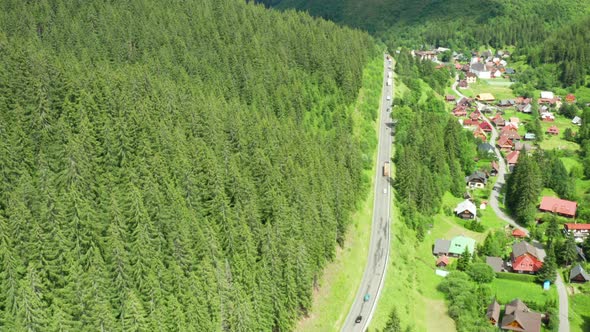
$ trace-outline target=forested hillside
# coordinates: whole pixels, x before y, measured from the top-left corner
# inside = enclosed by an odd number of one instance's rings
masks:
[[[547,90],[558,87],[583,86],[588,83],[586,77],[590,72],[590,20],[590,7],[587,0],[550,0],[546,1],[518,0],[511,1],[501,0],[468,1],[460,0],[422,0],[418,1],[410,0],[328,0],[322,1],[300,0],[258,0],[267,5],[283,9],[295,8],[347,25],[364,29],[383,40],[390,50],[405,47],[416,49],[427,49],[440,46],[466,52],[484,47],[500,48],[515,47],[515,55],[525,55],[527,62],[532,68],[525,73],[525,79],[534,88]]]
[[[279,13],[238,0],[23,1],[5,0],[0,3],[0,331],[285,331],[291,329],[298,316],[310,307],[312,286],[346,230],[351,213],[367,185],[361,169],[370,167],[374,134],[352,118],[372,122],[377,112],[352,117],[352,106],[359,89],[364,65],[376,55],[370,36],[295,12]]]

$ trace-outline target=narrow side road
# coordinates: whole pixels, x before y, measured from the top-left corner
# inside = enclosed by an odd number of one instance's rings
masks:
[[[375,180],[374,205],[370,244],[367,263],[355,300],[342,327],[342,331],[365,331],[371,319],[381,291],[389,256],[390,233],[390,213],[391,191],[389,177],[383,176],[383,166],[385,162],[390,162],[392,143],[392,130],[389,126],[391,121],[388,110],[392,103],[393,95],[393,79],[391,79],[391,85],[387,85],[388,79],[389,66],[394,66],[387,59],[387,55],[384,55],[384,75],[382,97],[380,104],[378,127],[378,150]]]
[[[498,217],[514,227],[523,230],[529,237],[529,230],[519,225],[510,217],[501,210],[498,205],[498,198],[502,187],[505,183],[506,165],[505,161],[496,147],[495,142],[498,136],[498,132],[486,116],[482,112],[483,119],[489,124],[492,129],[492,134],[489,143],[494,147],[494,151],[498,159],[499,170],[497,176],[497,181],[492,191],[489,203],[495,213]],[[568,295],[562,278],[558,271],[555,283],[558,292],[559,308],[559,332],[570,332]],[[458,75],[452,87],[453,91],[461,98],[466,97],[457,90]],[[477,105],[480,110],[483,105],[477,101]]]

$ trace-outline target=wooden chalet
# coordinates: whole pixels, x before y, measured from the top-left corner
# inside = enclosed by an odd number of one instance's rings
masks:
[[[549,127],[546,132],[547,134],[554,135],[558,135],[559,133],[559,129],[554,125],[550,127]]]

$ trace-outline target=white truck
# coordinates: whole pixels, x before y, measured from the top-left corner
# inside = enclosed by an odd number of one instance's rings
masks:
[[[392,84],[392,79],[391,78],[387,80],[387,86],[391,86]]]

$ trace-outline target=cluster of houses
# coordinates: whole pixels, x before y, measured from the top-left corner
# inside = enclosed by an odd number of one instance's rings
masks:
[[[504,310],[501,321],[500,317],[502,313],[500,304],[494,299],[487,309],[486,316],[490,324],[499,327],[503,330],[530,332],[537,332],[541,331],[542,320],[544,316],[540,313],[530,310],[520,299],[516,299],[505,305],[505,310]]]

